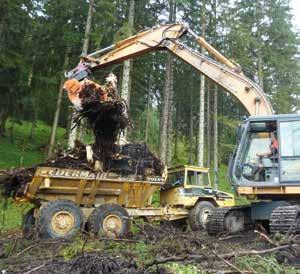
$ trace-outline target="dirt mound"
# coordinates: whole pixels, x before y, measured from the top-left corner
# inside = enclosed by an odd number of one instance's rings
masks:
[[[31,181],[34,174],[36,168],[34,167],[29,167],[31,168],[26,168],[14,169],[4,170],[0,171],[0,191],[1,195],[7,198],[10,197],[21,196],[24,192],[27,182]]]
[[[136,270],[135,266],[117,257],[113,257],[107,256],[97,253],[90,254],[85,254],[78,257],[71,261],[71,266],[68,273],[85,274],[93,274],[120,273],[118,274],[125,273],[132,273]]]
[[[97,145],[93,144],[94,158],[96,160],[106,158],[103,162],[102,169],[103,172],[113,172],[125,176],[131,174],[143,176],[146,181],[146,176],[161,176],[164,170],[164,165],[148,148],[146,144],[136,143],[131,143],[121,146],[114,144],[113,145],[112,153],[103,157],[99,151],[95,152]],[[26,187],[27,183],[31,181],[37,167],[39,166],[85,170],[94,171],[94,163],[87,161],[86,152],[86,147],[78,141],[73,150],[58,152],[53,158],[30,168],[25,168],[4,170],[0,171],[0,187],[2,190],[2,196],[9,197],[22,196]]]

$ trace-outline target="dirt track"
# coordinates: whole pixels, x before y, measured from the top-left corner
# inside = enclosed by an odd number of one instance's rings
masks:
[[[216,273],[221,270],[230,273],[239,273],[235,268],[228,265],[230,261],[234,263],[234,258],[220,259],[219,255],[248,250],[259,250],[268,249],[273,246],[263,241],[259,235],[251,231],[232,237],[225,236],[217,238],[209,236],[204,231],[194,232],[183,232],[179,229],[167,225],[160,226],[143,223],[135,227],[136,232],[126,239],[114,240],[105,238],[97,239],[87,235],[66,241],[42,240],[37,239],[25,241],[19,233],[3,235],[0,239],[0,271],[5,269],[7,273],[129,273],[173,273],[165,266],[164,261],[176,261],[180,264],[192,264],[205,273]],[[283,254],[280,250],[277,255]]]

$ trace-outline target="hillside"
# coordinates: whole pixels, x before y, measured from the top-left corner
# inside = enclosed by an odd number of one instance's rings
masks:
[[[0,139],[0,169],[25,166],[24,167],[33,165],[41,162],[45,159],[47,151],[47,147],[51,131],[51,127],[47,125],[41,121],[38,122],[35,128],[33,137],[30,138],[32,123],[27,121],[22,121],[19,123],[12,124],[12,121],[8,121],[7,126],[7,131],[4,137]],[[64,135],[66,131],[62,128],[58,128],[57,133],[57,143],[64,144]],[[13,134],[12,131],[12,125],[13,127]]]
[[[46,150],[51,130],[51,127],[40,121],[36,124],[35,133],[33,139],[29,139],[32,123],[25,121],[13,125],[13,142],[11,142],[11,134],[12,122],[9,120],[7,127],[8,131],[4,137],[0,139],[0,169],[12,168],[13,167],[17,168],[22,166],[27,167],[43,162],[45,160],[47,151]],[[2,201],[2,205],[0,208],[0,233],[7,230],[20,228],[22,215],[31,205],[16,206],[9,201],[8,202]],[[57,142],[64,144],[64,139],[65,129],[61,128],[58,128],[57,135]]]

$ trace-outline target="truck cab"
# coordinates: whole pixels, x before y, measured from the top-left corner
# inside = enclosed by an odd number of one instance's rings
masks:
[[[189,165],[183,165],[181,166],[176,166],[168,169],[168,173],[167,180],[160,194],[160,200],[162,205],[178,206],[182,206],[186,208],[190,208],[194,206],[199,200],[204,201],[208,201],[215,206],[230,206],[234,205],[234,197],[232,194],[216,190],[212,188],[209,172],[209,168],[193,166]]]

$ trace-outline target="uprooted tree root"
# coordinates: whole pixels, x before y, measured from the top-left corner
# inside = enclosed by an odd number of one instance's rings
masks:
[[[91,145],[93,153],[93,162],[87,161],[86,148],[82,143],[76,141],[75,146],[72,150],[64,151],[58,151],[54,157],[42,163],[30,168],[15,169],[0,171],[0,186],[3,190],[1,195],[8,197],[22,196],[28,182],[30,182],[34,174],[36,167],[40,166],[94,171],[94,165],[95,161],[100,161],[103,172],[113,172],[124,176],[129,175],[142,175],[145,180],[147,175],[156,176],[162,176],[164,169],[164,165],[148,148],[146,144],[138,143],[128,143],[124,145],[117,145],[116,142],[118,137],[122,131],[131,126],[131,123],[128,114],[128,108],[124,100],[120,99],[116,96],[116,92],[109,92],[110,96],[108,101],[101,101],[101,94],[95,89],[95,85],[87,85],[80,94],[80,98],[82,103],[82,107],[77,114],[77,123],[79,123],[83,118],[87,120],[95,136],[95,143]]]
[[[35,170],[39,166],[74,169],[94,171],[94,164],[87,161],[86,156],[86,149],[84,145],[77,141],[74,149],[64,152],[62,151],[57,153],[54,158],[48,160],[44,163],[28,168],[12,169],[0,171],[0,186],[3,190],[1,196],[8,197],[22,196],[28,182],[32,180]],[[136,143],[131,143],[121,146],[113,144],[113,153],[105,156],[105,160],[102,167],[102,172],[112,172],[126,176],[130,174],[137,175],[141,175],[145,177],[148,175],[157,176],[161,176],[164,170],[164,165],[148,148],[146,144]],[[101,151],[97,150],[99,148],[94,144],[93,146],[95,158],[101,158],[104,160],[101,156]]]

